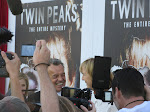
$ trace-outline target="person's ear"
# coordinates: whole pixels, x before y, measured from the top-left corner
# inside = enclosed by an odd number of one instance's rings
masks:
[[[117,99],[119,99],[121,96],[121,92],[116,86],[115,89],[115,94]]]

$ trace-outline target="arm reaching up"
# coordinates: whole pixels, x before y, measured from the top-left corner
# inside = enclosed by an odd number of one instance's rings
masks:
[[[21,64],[20,60],[16,53],[10,52],[8,53],[11,53],[13,55],[13,59],[11,60],[9,60],[6,54],[4,53],[6,52],[1,51],[1,54],[4,60],[5,60],[6,66],[7,71],[8,71],[11,83],[11,95],[17,97],[23,101],[24,101],[24,98],[22,93],[21,88],[19,81],[18,75],[19,75],[20,64]]]
[[[35,65],[35,69],[37,70],[40,80],[41,94],[41,99],[42,111],[45,112],[49,112],[49,111],[53,112],[57,112],[61,111],[59,109],[59,102],[57,94],[55,89],[49,77],[47,70],[48,64],[50,57],[50,52],[46,45],[46,44],[45,40],[38,40],[36,43],[36,47],[33,57],[33,61]]]

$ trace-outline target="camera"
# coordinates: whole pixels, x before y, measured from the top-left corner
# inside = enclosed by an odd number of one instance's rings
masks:
[[[91,89],[89,88],[81,89],[77,88],[63,87],[61,92],[61,96],[67,97],[68,99],[72,101],[74,105],[76,105],[79,109],[81,104],[82,105],[86,107],[87,109],[90,105],[91,104],[87,101],[91,99]]]
[[[109,89],[111,84],[110,77],[110,71],[111,63],[111,59],[112,58],[108,57],[95,56],[94,62],[93,75],[92,86],[95,92],[95,97],[96,99],[100,99],[104,102],[112,102],[113,98],[112,97],[112,92],[110,91],[105,91]]]
[[[100,99],[104,102],[113,102],[112,92],[110,91],[105,91],[101,89],[96,89],[95,97],[96,99]]]
[[[4,60],[1,55],[1,53],[0,54],[0,77],[9,77],[9,75],[6,69],[6,65]],[[13,59],[13,55],[9,53],[6,53],[6,54],[8,58],[8,59],[12,60]],[[1,52],[1,49],[0,51]]]

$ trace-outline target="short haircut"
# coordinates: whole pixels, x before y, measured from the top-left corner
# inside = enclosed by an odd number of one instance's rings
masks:
[[[120,90],[121,90],[122,93],[125,98],[130,98],[132,96],[137,96],[135,97],[142,96],[144,97],[144,80],[142,74],[140,72],[133,68],[125,68],[123,69],[122,69],[116,72],[114,78],[112,82],[112,88],[115,94],[115,87],[116,87]]]
[[[25,103],[18,98],[13,96],[8,96],[6,97],[1,100],[0,101],[0,112],[30,112],[30,110],[26,103]]]
[[[64,65],[61,61],[61,60],[55,58],[51,58],[49,62],[50,66],[52,64],[56,66],[61,65],[64,67]]]

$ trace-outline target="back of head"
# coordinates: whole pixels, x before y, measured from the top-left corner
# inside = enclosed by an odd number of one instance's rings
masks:
[[[6,97],[1,100],[0,101],[0,112],[30,112],[30,111],[27,105],[22,101],[18,98],[12,96],[8,96]]]
[[[144,98],[144,80],[142,74],[140,72],[133,68],[126,68],[122,69],[116,72],[114,78],[112,82],[112,87],[114,94],[115,92],[115,87],[116,87],[120,90],[121,90],[122,93],[125,98],[130,98],[132,96],[138,97],[139,96],[143,96]]]

